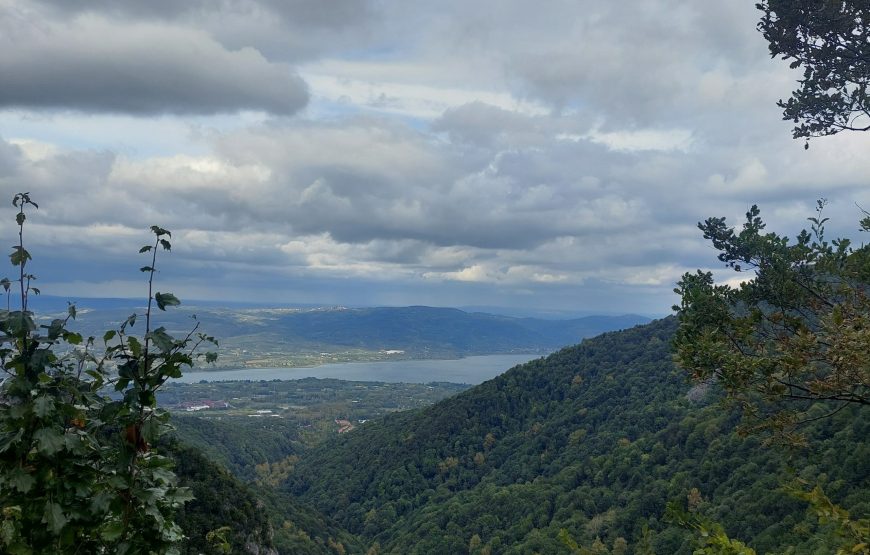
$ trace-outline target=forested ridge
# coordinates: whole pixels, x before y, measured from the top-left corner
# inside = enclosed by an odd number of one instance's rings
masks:
[[[681,500],[722,524],[761,553],[787,550],[797,554],[834,551],[830,530],[818,527],[806,504],[781,490],[793,478],[822,484],[833,499],[859,516],[870,512],[870,451],[865,440],[869,431],[866,408],[851,407],[805,428],[813,447],[787,451],[762,446],[762,438],[736,434],[739,415],[720,406],[716,386],[692,386],[671,361],[670,340],[677,323],[669,318],[625,331],[608,333],[513,369],[495,379],[421,411],[396,414],[325,445],[303,456],[285,487],[385,553],[547,553],[570,552],[559,536],[562,529],[581,545],[616,552],[692,553],[694,540],[689,532],[662,521],[667,501]]]
[[[183,554],[214,553],[285,553],[317,555],[334,553],[339,549],[359,550],[361,545],[357,539],[314,510],[301,504],[290,496],[245,483],[232,475],[222,466],[211,461],[199,450],[172,440],[165,445],[175,462],[177,473],[182,484],[190,488],[195,498],[178,511],[176,520],[187,536],[182,548]]]

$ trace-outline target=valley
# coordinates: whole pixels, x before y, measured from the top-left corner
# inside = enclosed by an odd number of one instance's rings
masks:
[[[812,554],[837,542],[835,530],[817,519],[806,503],[782,490],[800,483],[821,485],[832,500],[859,515],[870,509],[870,479],[867,407],[850,408],[807,427],[808,447],[783,451],[738,434],[739,412],[721,407],[716,386],[699,392],[671,362],[670,341],[676,322],[670,318],[624,331],[607,333],[506,371],[494,379],[470,389],[446,384],[365,384],[325,380],[203,384],[168,387],[166,403],[177,405],[195,397],[226,398],[236,386],[243,390],[235,418],[220,418],[226,409],[176,414],[177,434],[229,468],[265,499],[276,495],[320,523],[333,522],[339,527],[329,532],[318,523],[322,543],[296,544],[292,553],[570,553],[572,542],[596,553],[692,554],[697,541],[693,533],[669,520],[665,504],[675,502],[723,524],[728,531],[765,553],[790,547],[795,554]],[[329,548],[329,539],[343,533],[342,549]],[[247,416],[260,410],[280,410],[279,416]],[[340,435],[340,420],[360,424]]]

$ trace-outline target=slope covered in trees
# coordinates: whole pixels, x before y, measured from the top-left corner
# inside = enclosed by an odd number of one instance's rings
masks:
[[[370,543],[378,543],[384,552],[409,553],[566,553],[571,539],[604,552],[691,553],[694,545],[691,533],[663,522],[666,501],[677,499],[718,521],[763,553],[796,545],[795,554],[833,550],[832,530],[818,527],[806,504],[780,490],[792,478],[823,484],[829,496],[858,515],[870,513],[870,449],[864,440],[870,432],[866,408],[851,407],[806,429],[814,448],[790,453],[763,447],[758,438],[739,437],[734,431],[740,415],[721,408],[715,386],[692,387],[671,361],[670,341],[676,325],[673,318],[625,331],[608,333],[511,370],[497,378],[421,411],[396,414],[304,455],[285,487]]]
[[[194,498],[183,506],[175,516],[186,537],[181,546],[181,552],[185,554],[212,553],[288,553],[311,555],[332,554],[344,549],[352,552],[362,549],[356,538],[342,530],[328,519],[289,496],[267,491],[250,484],[244,484],[219,465],[212,462],[197,449],[173,441],[165,445],[175,462],[175,469],[183,486],[190,488]]]

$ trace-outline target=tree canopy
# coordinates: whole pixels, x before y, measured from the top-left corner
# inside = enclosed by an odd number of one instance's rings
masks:
[[[757,27],[768,41],[771,55],[789,61],[792,68],[803,68],[803,76],[791,98],[777,102],[783,110],[783,118],[794,122],[793,138],[806,138],[831,135],[847,130],[870,131],[870,96],[867,91],[870,80],[870,3],[866,0],[763,0],[755,6],[764,13]]]
[[[870,405],[870,300],[867,293],[870,280],[870,246],[853,249],[848,239],[825,239],[824,200],[820,200],[810,230],[802,230],[794,241],[772,232],[767,234],[757,206],[752,207],[740,232],[728,227],[724,218],[710,218],[698,226],[719,252],[718,259],[737,272],[747,272],[747,279],[737,287],[715,283],[711,272],[686,273],[675,290],[681,297],[681,305],[675,306],[681,325],[675,337],[676,360],[698,380],[714,379],[722,384],[731,398],[742,404],[747,414],[759,427],[785,433],[784,437],[795,440],[795,425],[851,405]],[[862,231],[870,231],[870,216],[861,221]]]

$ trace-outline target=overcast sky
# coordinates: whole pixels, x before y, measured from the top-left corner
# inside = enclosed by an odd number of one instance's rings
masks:
[[[9,200],[16,191],[30,191],[41,208],[28,220],[27,239],[42,292],[71,298],[145,295],[138,252],[152,223],[173,230],[173,252],[161,261],[160,287],[187,299],[362,305],[488,306],[661,315],[670,312],[674,282],[687,270],[719,267],[695,224],[711,215],[739,223],[748,207],[757,202],[771,229],[795,235],[821,196],[829,199],[834,231],[857,238],[858,205],[870,207],[870,134],[845,134],[814,141],[806,152],[774,103],[788,94],[799,74],[769,56],[752,1],[672,0],[572,1],[242,0],[0,0],[0,189]],[[9,205],[0,227],[10,246],[15,240],[14,213]]]

